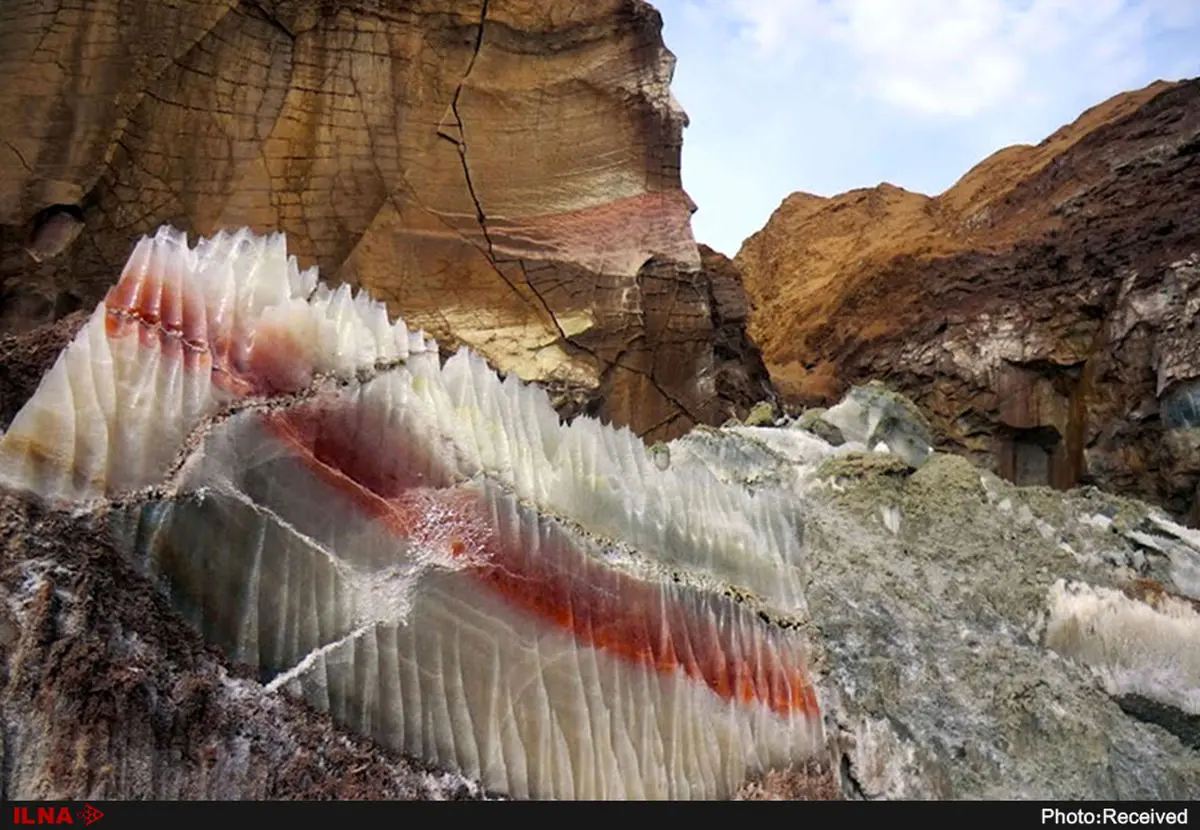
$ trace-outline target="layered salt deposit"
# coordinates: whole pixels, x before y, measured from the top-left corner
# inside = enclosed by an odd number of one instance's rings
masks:
[[[59,501],[111,503],[114,529],[133,557],[161,579],[175,606],[235,658],[258,666],[265,682],[301,694],[352,728],[431,762],[453,765],[495,789],[520,796],[582,798],[723,797],[756,772],[813,756],[822,745],[820,712],[808,667],[799,521],[794,501],[777,492],[754,494],[695,465],[672,465],[651,455],[635,435],[584,418],[562,425],[543,391],[494,374],[481,359],[463,350],[441,365],[434,344],[389,320],[384,306],[344,287],[331,292],[287,255],[282,235],[222,234],[191,249],[182,235],[168,229],[138,244],[118,283],[0,440],[0,476],[5,484]]]

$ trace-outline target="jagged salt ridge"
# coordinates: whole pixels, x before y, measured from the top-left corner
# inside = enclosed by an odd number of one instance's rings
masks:
[[[435,346],[390,320],[384,306],[344,286],[332,291],[288,257],[282,234],[259,239],[243,231],[188,247],[185,236],[166,230],[139,243],[119,280],[0,443],[10,481],[47,498],[106,505],[114,534],[138,563],[168,587],[174,607],[235,659],[256,666],[272,688],[286,688],[356,731],[434,763],[446,763],[512,795],[565,798],[727,797],[750,775],[814,755],[824,740],[803,632],[760,616],[763,605],[794,622],[802,608],[798,517],[786,494],[755,495],[694,465],[661,465],[634,434],[584,417],[563,425],[543,391],[497,373],[465,349],[440,365]]]
[[[280,360],[270,349],[292,346],[291,378],[266,378],[299,387],[319,373],[348,377],[387,362],[437,353],[421,332],[409,332],[402,321],[390,324],[384,307],[361,292],[354,296],[346,285],[333,292],[318,284],[316,268],[301,271],[294,256],[287,256],[284,235],[256,236],[247,229],[202,239],[191,249],[184,233],[165,227],[137,242],[119,281],[57,360],[0,441],[0,483],[52,499],[87,503],[161,482],[191,431],[236,399],[265,390],[248,387],[245,378],[257,369],[278,375]],[[161,348],[142,347],[157,339]]]
[[[822,744],[821,724],[806,711],[772,712],[761,706],[731,705],[678,671],[644,671],[526,613],[514,613],[510,601],[477,587],[445,551],[451,535],[471,536],[459,519],[423,509],[424,525],[398,537],[386,520],[346,513],[337,490],[307,478],[288,449],[249,411],[218,425],[184,473],[182,490],[198,497],[160,504],[122,537],[142,539],[141,548],[172,582],[180,611],[236,658],[274,673],[269,685],[297,694],[354,730],[409,753],[457,768],[511,795],[562,798],[680,798],[730,794],[751,774],[809,756]],[[572,574],[575,592],[562,607],[575,615],[588,614],[587,605],[573,602],[596,588],[618,599],[604,625],[645,607],[645,599],[614,591],[605,543],[577,536],[569,527],[519,501],[511,489],[484,475],[446,488],[480,495],[499,537],[553,571]],[[778,653],[786,663],[807,661],[805,642],[797,632],[766,627],[752,610],[714,591],[654,578],[644,583],[662,591],[653,606],[679,610],[684,617],[732,634],[739,649],[730,656]],[[366,445],[419,446],[430,437],[410,384],[393,387],[390,373],[311,405],[356,417],[364,436],[388,436]],[[194,538],[207,540],[202,564],[173,553],[192,549]],[[408,469],[444,483],[435,467],[418,458]],[[696,643],[670,635],[681,651],[701,648],[705,634]],[[235,588],[214,593],[210,571]]]
[[[519,497],[543,510],[569,519],[599,537],[619,541],[649,554],[659,563],[697,569],[725,582],[745,588],[784,611],[801,611],[803,603],[798,574],[801,552],[796,499],[776,491],[756,495],[718,480],[711,472],[691,467],[661,469],[651,458],[644,443],[628,429],[613,429],[588,417],[561,426],[545,392],[509,377],[502,382],[480,357],[460,349],[439,372],[427,366],[381,379],[382,385],[365,387],[363,395],[377,395],[425,420],[424,428],[439,431],[460,451],[460,471],[467,476],[485,474],[507,483]]]

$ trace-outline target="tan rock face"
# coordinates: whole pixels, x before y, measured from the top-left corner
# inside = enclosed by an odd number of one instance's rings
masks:
[[[885,379],[918,402],[930,415],[944,449],[966,453],[1019,483],[1067,486],[1090,482],[1160,502],[1181,515],[1192,509],[1200,464],[1194,385],[1200,374],[1200,337],[1195,330],[1197,264],[1187,259],[1200,249],[1200,80],[1159,84],[1106,101],[1036,146],[1009,147],[988,158],[938,198],[910,193],[887,184],[827,199],[800,193],[787,198],[764,229],[747,241],[737,258],[756,309],[750,328],[786,401],[801,405],[830,404],[849,386],[871,377]]]
[[[50,15],[33,3],[6,4],[0,12],[0,108],[12,115],[0,121],[0,331],[21,330],[95,304],[114,280],[136,237],[168,222],[199,236],[238,226],[285,231],[303,266],[318,264],[325,279],[366,286],[398,315],[435,335],[446,349],[465,344],[480,350],[498,369],[559,389],[564,413],[588,411],[657,439],[743,412],[755,401],[721,398],[708,279],[690,230],[691,203],[679,184],[679,156],[685,116],[668,91],[674,60],[662,43],[659,14],[641,0],[565,4],[544,0],[424,0],[398,7],[377,2],[183,2],[168,5],[109,0]]]

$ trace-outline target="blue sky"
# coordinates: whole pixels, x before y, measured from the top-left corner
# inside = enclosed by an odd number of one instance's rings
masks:
[[[692,219],[697,239],[732,257],[746,237],[760,228],[785,196],[797,190],[826,195],[885,182],[929,194],[940,193],[989,153],[1013,143],[1035,143],[1109,96],[1153,81],[1200,76],[1200,0],[651,0],[664,17],[664,40],[678,59],[672,90],[692,121],[684,135],[683,182],[699,209]]]

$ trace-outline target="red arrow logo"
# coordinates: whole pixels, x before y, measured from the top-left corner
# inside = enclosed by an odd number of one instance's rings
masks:
[[[86,804],[82,810],[78,811],[77,815],[83,820],[87,827],[104,817],[104,813],[90,804]]]

